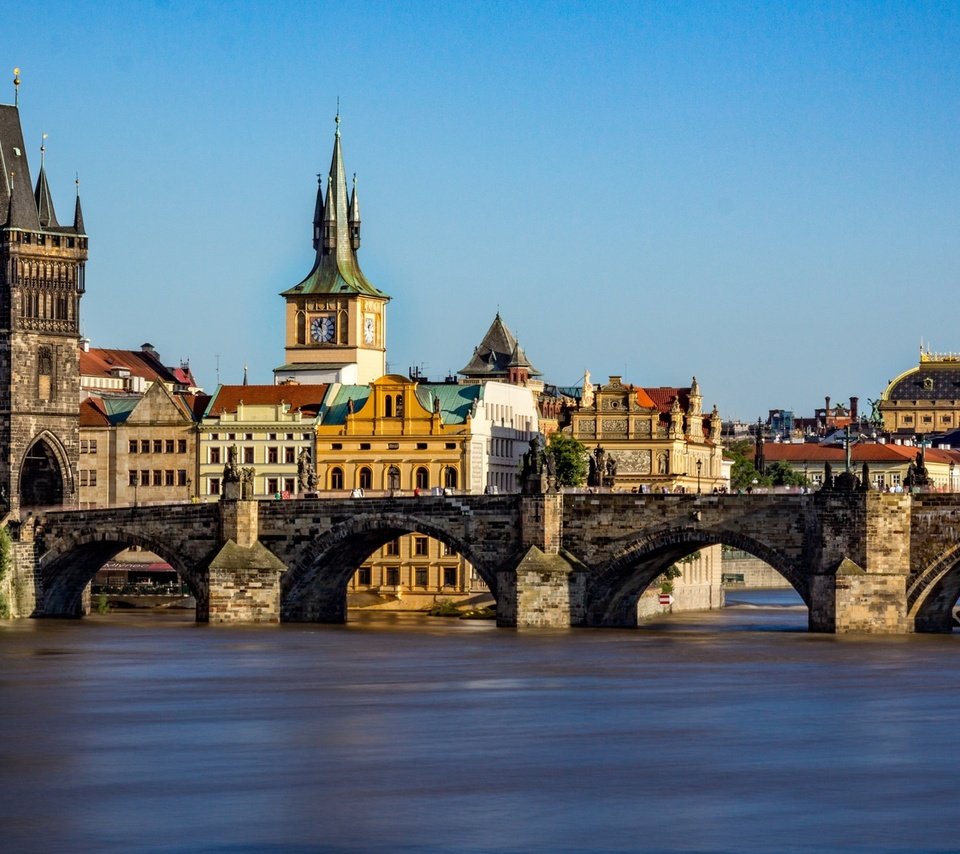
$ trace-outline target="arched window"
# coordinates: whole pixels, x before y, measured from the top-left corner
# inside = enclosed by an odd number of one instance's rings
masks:
[[[429,475],[428,470],[424,467],[420,467],[416,469],[415,478],[415,486],[419,489],[427,489],[429,486]]]
[[[371,469],[367,467],[362,467],[359,472],[359,479],[358,486],[362,489],[367,490],[372,488],[372,474]]]
[[[456,469],[452,467],[446,467],[444,473],[444,486],[453,489],[457,488],[458,474]]]
[[[296,342],[299,344],[306,344],[306,319],[304,311],[298,311],[296,315]]]
[[[344,477],[342,468],[338,467],[335,467],[330,470],[330,489],[335,490],[343,490]]]
[[[400,469],[396,466],[389,466],[387,477],[387,488],[391,490],[396,490],[400,488]]]
[[[393,400],[391,395],[385,395],[385,417],[393,417]]]

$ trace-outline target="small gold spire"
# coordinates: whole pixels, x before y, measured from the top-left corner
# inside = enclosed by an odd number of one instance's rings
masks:
[[[15,106],[18,106],[18,100],[20,81],[20,68],[18,67],[13,68],[14,76],[13,81],[15,89]]]

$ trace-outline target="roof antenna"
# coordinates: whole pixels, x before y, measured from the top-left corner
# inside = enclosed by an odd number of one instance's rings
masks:
[[[20,78],[19,76],[20,72],[19,66],[13,69],[14,75],[13,81],[15,90],[15,102],[14,106],[17,107],[19,102],[18,99],[19,94]]]

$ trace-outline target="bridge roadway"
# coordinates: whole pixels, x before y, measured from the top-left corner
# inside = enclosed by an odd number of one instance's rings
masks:
[[[471,562],[496,598],[498,625],[522,627],[635,626],[638,596],[666,567],[707,545],[724,544],[749,552],[767,562],[795,588],[809,608],[809,628],[814,631],[896,633],[951,630],[951,607],[960,593],[960,495],[907,495],[824,491],[805,495],[665,495],[559,493],[269,501],[225,500],[218,503],[46,512],[27,517],[15,532],[14,555],[22,616],[81,617],[90,608],[83,591],[102,564],[130,545],[142,546],[169,561],[196,597],[198,622],[345,621],[347,583],[358,566],[377,549],[403,533],[424,533],[449,545]]]

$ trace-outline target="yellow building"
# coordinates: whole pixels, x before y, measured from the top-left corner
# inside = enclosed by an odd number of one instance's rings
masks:
[[[464,491],[471,466],[471,415],[482,392],[482,386],[420,383],[398,375],[386,375],[367,385],[332,385],[316,423],[317,481],[320,493],[365,496],[377,494],[403,494],[412,496]],[[421,535],[406,535],[387,544],[360,567],[347,588],[354,604],[415,608],[427,607],[438,599],[454,599],[487,590],[463,558],[441,542]]]
[[[877,404],[885,433],[908,435],[950,432],[960,426],[960,354],[933,353],[921,348],[919,364],[905,371],[889,383]]]

